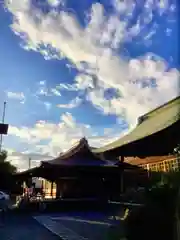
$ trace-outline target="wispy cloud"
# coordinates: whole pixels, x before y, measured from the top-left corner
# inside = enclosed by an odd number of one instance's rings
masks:
[[[46,82],[47,81],[40,81],[37,88],[36,95],[37,96],[49,96],[50,94],[50,93],[47,87]]]
[[[143,6],[133,1],[113,1],[112,7],[115,9],[111,15],[107,15],[102,5],[98,3],[93,3],[88,16],[88,23],[85,29],[81,26],[74,14],[65,11],[65,6],[63,11],[54,13],[54,11],[44,14],[38,9],[31,8],[30,1],[14,0],[6,4],[7,9],[13,14],[14,20],[11,27],[14,32],[20,36],[28,36],[24,40],[29,49],[40,52],[42,55],[41,46],[49,46],[56,50],[56,56],[59,60],[65,57],[76,66],[81,74],[75,78],[75,83],[71,85],[59,84],[58,90],[63,89],[79,91],[85,90],[86,99],[105,114],[115,114],[126,119],[130,124],[134,124],[138,116],[174,97],[178,94],[177,89],[178,85],[179,73],[176,69],[168,69],[164,60],[153,54],[149,53],[144,56],[139,56],[138,58],[125,60],[118,55],[119,48],[126,42],[140,39],[145,42],[151,40],[152,35],[156,34],[156,30],[159,23],[154,19],[153,13],[156,12],[156,16],[165,17],[172,16],[173,12],[172,4],[167,1],[161,1],[161,4],[147,0]],[[107,100],[104,99],[104,93],[110,86],[120,91],[120,96]],[[137,17],[135,24],[130,24],[134,11],[138,8],[143,8]],[[46,94],[46,89],[41,89],[40,94]],[[155,87],[151,85],[152,80],[156,82]],[[49,51],[49,58],[51,58],[52,51]],[[46,47],[46,56],[48,53],[48,47]],[[36,21],[37,14],[39,21]],[[72,106],[71,102],[67,105]]]
[[[54,94],[56,96],[62,96],[59,90],[55,88],[52,88],[51,90],[52,94]]]
[[[11,99],[18,100],[21,102],[19,103],[24,103],[25,101],[25,96],[23,92],[15,92],[7,91],[6,93],[8,98]]]
[[[7,161],[9,161],[14,165],[16,166],[18,170],[22,171],[27,169],[29,166],[29,158],[31,162],[30,163],[31,167],[34,167],[39,166],[41,161],[44,161],[49,160],[53,158],[52,156],[46,154],[42,154],[34,153],[28,151],[24,152],[18,152],[12,149],[7,149],[8,155]]]
[[[163,103],[178,95],[179,77],[179,70],[174,68],[169,68],[168,64],[165,60],[153,53],[147,53],[132,59],[122,57],[119,53],[126,43],[130,42],[148,44],[152,43],[152,38],[161,28],[160,21],[162,17],[165,21],[173,23],[175,9],[173,4],[166,0],[160,2],[156,1],[146,0],[143,5],[141,1],[119,1],[115,0],[111,1],[112,9],[111,13],[107,13],[102,4],[97,3],[93,3],[89,11],[85,13],[87,22],[86,27],[82,26],[74,14],[67,10],[65,4],[62,10],[53,10],[46,14],[42,12],[40,8],[32,7],[31,0],[12,0],[5,3],[7,10],[13,15],[11,27],[12,31],[22,39],[24,49],[39,52],[47,60],[55,58],[59,60],[65,58],[69,60],[68,66],[72,66],[77,69],[78,74],[76,75],[72,84],[61,83],[52,88],[47,87],[46,81],[41,81],[38,87],[37,96],[54,96],[61,97],[64,91],[72,91],[76,93],[76,98],[66,104],[57,104],[61,108],[70,108],[77,107],[85,100],[90,102],[91,104],[105,115],[113,114],[117,116],[118,121],[123,118],[130,126],[134,126],[138,116]],[[33,151],[42,154],[49,154],[53,156],[66,149],[76,140],[84,136],[90,139],[90,143],[95,146],[99,146],[117,138],[118,134],[116,135],[109,130],[105,132],[106,138],[101,137],[96,133],[91,126],[81,123],[77,123],[74,117],[69,112],[62,115],[58,124],[41,121],[29,128],[25,127],[19,128],[15,126],[10,126],[9,133],[33,148]],[[113,88],[119,93],[109,99],[105,98],[106,91]],[[132,21],[134,13],[137,9],[141,9],[137,17]],[[47,146],[41,144],[41,140],[48,140]],[[50,3],[54,8],[58,3],[55,1]],[[163,31],[170,33],[169,27]],[[91,139],[91,136],[97,136],[97,138]]]
[[[103,145],[111,142],[118,139],[120,135],[116,130],[115,132],[115,127],[107,128],[104,129],[104,134],[100,135],[96,132],[92,126],[85,124],[81,123],[77,123],[75,119],[70,113],[66,112],[61,117],[59,123],[55,124],[55,123],[44,121],[40,121],[31,127],[23,127],[19,128],[11,125],[9,129],[9,135],[15,137],[18,142],[19,146],[25,143],[27,150],[22,150],[22,152],[18,152],[14,149],[8,149],[9,156],[8,159],[20,169],[28,169],[28,159],[31,158],[32,160],[32,167],[39,165],[40,161],[45,161],[57,156],[62,152],[68,149],[83,137],[86,137],[91,147],[99,147]],[[121,137],[122,136],[127,133],[127,129],[121,133]],[[47,144],[43,144],[44,140]]]
[[[77,97],[71,101],[67,104],[58,104],[57,107],[60,108],[65,108],[69,109],[77,107],[82,103],[82,99],[81,99],[78,97]]]
[[[91,126],[83,123],[78,123],[75,119],[70,113],[67,112],[61,115],[60,120],[58,124],[42,121],[37,122],[34,126],[30,127],[23,127],[19,128],[15,126],[9,126],[9,135],[16,137],[20,144],[22,143],[26,143],[29,149],[33,152],[46,155],[56,156],[62,151],[69,148],[76,141],[85,136],[86,138],[90,139],[90,144],[98,146],[102,145],[102,142],[105,143],[110,141],[115,136],[110,136],[108,139],[106,134],[103,142],[103,135],[100,139],[98,138],[92,138],[93,134],[95,137],[95,132]],[[48,144],[42,144],[41,141],[46,141]]]
[[[53,7],[56,7],[60,5],[61,1],[59,0],[48,0],[48,4]]]
[[[38,83],[36,95],[39,96],[43,96],[41,95],[48,96],[61,96],[61,94],[58,88],[58,86],[57,86],[53,88],[48,87],[46,81],[41,81]]]

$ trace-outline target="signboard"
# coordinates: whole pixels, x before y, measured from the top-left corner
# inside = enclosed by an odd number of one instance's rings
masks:
[[[8,124],[0,123],[0,134],[7,135],[8,131],[8,127],[9,125]]]

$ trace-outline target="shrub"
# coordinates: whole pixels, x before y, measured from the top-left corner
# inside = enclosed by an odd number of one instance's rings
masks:
[[[174,223],[175,207],[175,203],[177,192],[175,188],[172,188],[167,185],[163,185],[152,189],[146,193],[146,201],[145,206],[139,208],[133,209],[127,219],[125,224],[126,228],[126,235],[128,240],[135,239],[147,239],[145,240],[152,239],[162,239],[164,238],[169,239],[173,239],[173,229]]]

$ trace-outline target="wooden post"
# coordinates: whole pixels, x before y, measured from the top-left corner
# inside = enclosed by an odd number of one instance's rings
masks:
[[[60,198],[60,186],[61,188],[60,184],[60,180],[59,177],[56,181],[56,199]]]
[[[53,199],[53,181],[51,181],[51,196]]]
[[[122,194],[124,191],[124,169],[121,169],[121,174],[120,179],[121,177],[120,182],[120,190]],[[120,160],[122,164],[124,161],[124,156],[121,156],[121,160]]]
[[[163,162],[164,172],[166,172],[166,165],[164,160]]]
[[[150,177],[150,168],[149,164],[147,164],[147,168],[148,180]]]
[[[46,191],[47,187],[47,181],[48,180],[44,179],[44,197],[48,196],[47,195],[47,189]]]

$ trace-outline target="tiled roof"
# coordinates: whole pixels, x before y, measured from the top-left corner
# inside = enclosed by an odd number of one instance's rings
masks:
[[[44,161],[44,163],[47,163],[52,165],[56,165],[75,166],[87,166],[85,165],[91,166],[112,165],[114,164],[110,162],[105,160],[100,159],[99,157],[92,153],[91,148],[90,149],[87,140],[84,138],[82,138],[77,144],[70,149],[64,153],[60,155],[56,158],[48,161]]]
[[[165,129],[180,121],[180,96],[165,104],[142,116],[138,119],[139,122],[135,129],[128,134],[121,138],[103,147],[91,150],[95,153],[100,153],[113,150],[113,149],[120,148],[128,144],[152,135]]]

